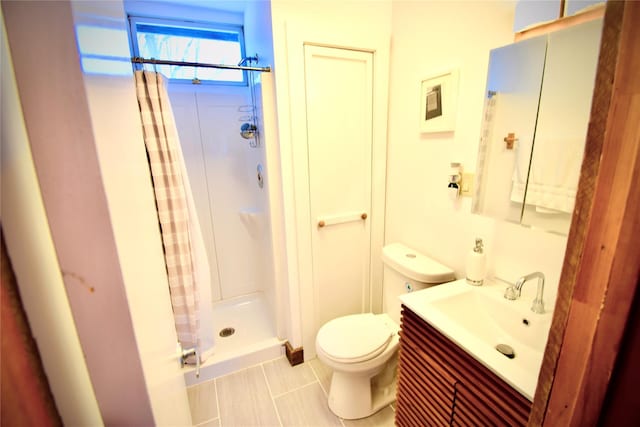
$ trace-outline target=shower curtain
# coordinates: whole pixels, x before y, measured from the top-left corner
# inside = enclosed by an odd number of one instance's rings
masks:
[[[164,78],[160,73],[147,71],[135,71],[136,89],[144,136],[153,183],[160,226],[174,318],[178,339],[183,349],[197,348],[202,361],[213,350],[213,331],[209,267],[191,190]],[[193,363],[194,359],[187,361]]]
[[[483,187],[482,183],[483,175],[488,171],[485,171],[485,162],[487,158],[490,144],[492,140],[494,120],[498,95],[496,92],[491,91],[487,95],[484,106],[484,113],[481,131],[476,169],[478,172],[475,179],[475,194],[472,203],[472,212],[476,212],[483,207],[479,206],[480,201],[484,200]]]

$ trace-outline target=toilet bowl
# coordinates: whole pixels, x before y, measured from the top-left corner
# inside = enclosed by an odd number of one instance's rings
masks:
[[[395,243],[383,248],[384,278],[383,306],[386,313],[378,314],[368,313],[352,314],[336,318],[326,323],[320,328],[316,337],[316,350],[318,358],[333,371],[328,400],[329,407],[335,415],[345,419],[355,419],[367,417],[393,402],[395,398],[397,383],[397,365],[399,342],[400,294],[455,280],[453,270],[401,244]]]
[[[341,317],[327,322],[319,331],[316,338],[316,347],[318,358],[334,371],[330,388],[328,402],[330,409],[341,418],[354,419],[366,417],[386,406],[394,400],[396,391],[395,371],[396,363],[388,363],[392,359],[397,359],[397,351],[399,344],[399,326],[386,314],[363,313]]]

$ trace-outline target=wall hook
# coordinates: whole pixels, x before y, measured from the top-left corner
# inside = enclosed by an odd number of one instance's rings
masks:
[[[506,149],[511,150],[514,148],[514,142],[519,140],[517,139],[519,138],[515,138],[515,134],[513,133],[508,133],[508,135],[502,139],[506,142]]]

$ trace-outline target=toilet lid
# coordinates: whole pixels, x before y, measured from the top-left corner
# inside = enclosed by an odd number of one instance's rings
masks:
[[[348,363],[354,363],[370,359],[381,353],[386,347],[393,335],[392,331],[387,325],[382,317],[369,313],[344,316],[331,320],[321,327],[317,336],[317,344],[327,356],[339,362]]]

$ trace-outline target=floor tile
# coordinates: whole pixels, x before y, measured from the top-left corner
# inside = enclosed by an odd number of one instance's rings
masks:
[[[215,420],[213,420],[200,424],[199,424],[195,427],[220,427],[220,421],[217,417]]]
[[[211,420],[218,417],[215,382],[211,380],[187,388],[187,394],[191,411],[193,424],[199,424],[203,422]]]
[[[276,397],[282,394],[296,389],[316,381],[316,377],[308,363],[303,363],[292,367],[286,358],[282,357],[262,364],[272,395]]]
[[[225,426],[276,426],[280,425],[267,385],[261,366],[256,366],[216,379],[220,413],[220,425]]]
[[[369,417],[361,419],[355,420],[342,420],[345,427],[393,427],[395,423],[395,412],[389,405],[380,411],[373,415]]]
[[[316,382],[291,392],[282,395],[274,399],[282,422],[283,427],[291,426],[300,427],[298,426],[315,427],[343,426],[340,419],[333,414],[329,409],[326,397],[319,383]]]
[[[327,366],[318,359],[316,358],[304,363],[309,363],[313,369],[319,380],[326,395],[328,396],[329,391],[331,382],[332,373],[333,373],[332,369]]]

